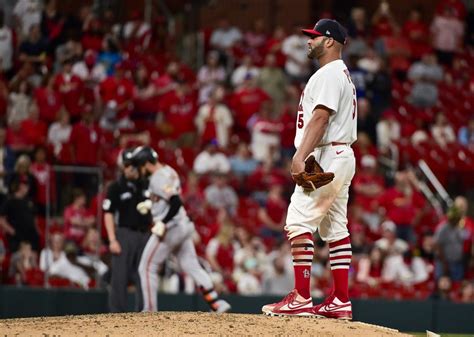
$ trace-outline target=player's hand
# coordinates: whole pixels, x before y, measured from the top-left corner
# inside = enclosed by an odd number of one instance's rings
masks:
[[[154,220],[154,225],[151,230],[152,233],[157,236],[160,240],[160,241],[163,240],[164,237],[166,233],[166,225],[160,220]]]
[[[109,242],[109,249],[112,254],[116,254],[117,255],[121,253],[121,248],[120,243],[116,240]]]
[[[149,199],[146,200],[137,204],[136,208],[139,213],[143,215],[147,214],[151,209],[152,207],[152,201]]]
[[[291,166],[291,174],[298,174],[304,172],[305,167],[305,163],[304,160],[300,160],[296,158],[293,158]]]

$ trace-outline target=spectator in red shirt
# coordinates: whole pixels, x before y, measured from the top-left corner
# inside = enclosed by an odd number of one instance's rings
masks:
[[[294,139],[296,131],[296,125],[295,110],[298,105],[301,93],[297,86],[291,85],[286,86],[286,95],[284,104],[281,110],[281,114],[278,120],[281,125],[283,126],[283,130],[280,134],[281,138],[281,153],[282,159],[288,158],[292,158],[295,151],[294,144]]]
[[[53,76],[45,76],[43,81],[43,85],[35,90],[34,94],[36,102],[38,106],[40,119],[47,123],[53,123],[56,119],[61,108],[63,103],[62,98],[59,92],[54,89],[55,79]]]
[[[32,103],[29,108],[29,117],[21,122],[21,130],[26,134],[27,143],[34,147],[42,145],[46,143],[47,134],[48,130],[47,126],[45,122],[39,119],[39,115],[38,106],[34,103]]]
[[[86,196],[84,192],[79,189],[73,190],[73,199],[72,203],[65,208],[64,213],[64,228],[65,238],[74,242],[79,246],[85,236],[88,229],[92,227],[95,221],[94,217],[86,207]]]
[[[288,179],[289,179],[285,171],[275,166],[274,161],[267,159],[249,176],[245,186],[253,191],[258,191],[266,193],[270,188],[274,184],[280,184],[284,186],[285,184],[289,183]]]
[[[261,235],[266,246],[269,250],[276,243],[284,238],[284,227],[286,219],[286,211],[288,207],[288,203],[283,197],[283,189],[281,184],[275,184],[270,187],[267,199],[264,206],[260,207],[258,213],[258,218],[262,226],[261,229]]]
[[[211,239],[207,245],[206,250],[206,258],[209,262],[213,271],[220,274],[224,279],[224,283],[232,282],[232,275],[234,268],[234,254],[235,252],[233,240],[234,231],[233,224],[228,221],[223,223],[222,223],[216,236]]]
[[[412,60],[419,60],[426,53],[430,52],[432,49],[426,38],[429,33],[429,29],[426,23],[422,21],[422,15],[420,9],[415,7],[410,10],[410,14],[407,20],[404,24],[402,30],[402,35],[407,37],[409,40],[411,52]]]
[[[115,68],[115,75],[107,77],[100,85],[100,94],[104,113],[101,119],[100,124],[101,128],[112,131],[116,129],[129,129],[133,127],[133,123],[129,118],[133,108],[134,86],[132,82],[127,78],[125,76],[126,64],[122,62],[117,64]]]
[[[404,80],[406,78],[406,74],[411,64],[411,56],[410,43],[408,39],[397,30],[393,35],[384,37],[383,40],[384,50],[389,59],[390,66],[391,70],[400,80]]]
[[[216,138],[219,147],[225,149],[229,142],[231,134],[231,128],[233,124],[233,120],[231,112],[223,101],[225,93],[225,89],[221,86],[218,86],[214,91],[207,103],[200,106],[194,122],[195,122],[200,139],[198,140],[202,144],[206,144]]]
[[[376,247],[373,247],[370,252],[369,256],[365,256],[360,259],[358,264],[357,271],[356,279],[358,282],[365,283],[371,286],[376,288],[381,281],[382,270],[384,263],[384,256],[380,248]]]
[[[26,134],[22,131],[20,123],[15,123],[10,125],[7,129],[6,136],[6,144],[12,152],[13,154],[17,155],[23,153],[31,153],[33,147],[28,142],[28,138]]]
[[[166,67],[165,73],[161,75],[153,81],[157,91],[157,95],[161,96],[175,89],[177,85],[177,82],[183,78],[178,62],[172,61]]]
[[[184,147],[192,146],[196,138],[194,123],[194,119],[197,113],[196,98],[191,91],[191,89],[186,82],[179,82],[175,90],[164,95],[161,99],[159,105],[159,109],[163,116],[166,123],[169,127],[169,138],[176,140],[178,145]]]
[[[102,49],[104,34],[99,19],[92,16],[88,23],[84,22],[84,29],[83,34],[81,40],[82,45],[84,50],[88,50],[90,49],[98,52]]]
[[[385,190],[384,177],[377,172],[377,165],[376,158],[371,155],[364,155],[361,160],[361,170],[358,170],[355,176],[352,184],[355,194],[355,202],[361,206],[364,210],[366,212],[370,213],[375,211],[375,202]]]
[[[389,2],[385,0],[381,1],[379,6],[374,14],[372,18],[373,32],[374,38],[381,38],[391,36],[400,29],[390,9]]]
[[[73,122],[79,120],[81,116],[83,109],[82,102],[83,104],[83,97],[84,85],[82,80],[77,76],[72,73],[72,65],[73,67],[72,59],[67,58],[63,62],[63,67],[62,72],[56,75],[54,87],[60,94],[65,107],[68,111],[70,115]]]
[[[379,213],[386,219],[392,220],[396,225],[397,237],[411,243],[415,241],[414,231],[425,211],[426,204],[423,195],[415,189],[413,184],[414,178],[412,173],[408,171],[398,171],[395,176],[395,186],[386,190],[380,197],[378,201],[379,209]]]
[[[252,115],[260,111],[263,103],[270,100],[270,96],[264,91],[256,86],[256,80],[250,76],[247,75],[241,87],[234,94],[231,101],[231,108],[234,110],[236,122],[236,131],[246,138],[248,138],[247,122]]]
[[[84,81],[84,103],[91,106],[95,106],[97,98],[96,87],[97,89],[98,84],[106,78],[106,70],[105,66],[101,63],[97,62],[97,54],[94,50],[88,49],[84,54],[83,58],[75,63],[72,68],[72,73],[76,75]]]
[[[267,55],[271,53],[275,55],[276,61],[276,65],[280,68],[284,68],[286,61],[286,56],[282,50],[282,44],[286,36],[284,28],[278,25],[273,32],[273,36],[266,42],[265,49]]]
[[[449,7],[452,11],[454,16],[459,19],[463,21],[466,16],[466,8],[462,0],[438,0],[436,8],[436,14],[441,14],[445,11],[446,7]]]
[[[151,82],[151,76],[147,68],[143,65],[139,65],[134,74],[135,88],[134,103],[133,101],[134,109],[133,116],[134,120],[139,119],[147,120],[148,121],[155,120],[158,109],[158,92],[152,80]]]
[[[72,155],[73,161],[76,165],[89,166],[98,166],[100,154],[99,152],[100,148],[101,133],[94,120],[93,112],[86,111],[82,116],[82,120],[73,126],[70,137],[70,144],[72,148]]]
[[[31,166],[31,174],[35,177],[36,181],[37,189],[36,195],[34,200],[38,208],[38,214],[45,217],[46,211],[46,205],[48,201],[48,194],[49,196],[49,202],[53,202],[55,199],[56,189],[55,178],[55,174],[51,167],[46,160],[47,153],[45,147],[39,147],[35,152],[34,157],[34,161]]]

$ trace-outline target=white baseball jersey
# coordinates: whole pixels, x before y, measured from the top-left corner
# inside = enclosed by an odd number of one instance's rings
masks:
[[[176,171],[168,165],[164,165],[161,169],[157,170],[150,178],[149,189],[150,193],[159,197],[158,201],[153,203],[151,211],[153,219],[162,220],[168,212],[169,208],[169,199],[174,195],[181,195],[181,186],[179,177]],[[189,219],[185,210],[182,206],[177,214],[169,222],[170,226],[184,222],[189,222]]]
[[[357,105],[356,90],[346,66],[342,60],[335,60],[325,65],[312,75],[305,87],[300,99],[298,107],[296,125],[296,132],[294,144],[297,149],[301,143],[306,125],[312,117],[314,109],[320,104],[332,110],[329,119],[329,124],[320,144],[327,144],[335,142],[351,144],[357,140]]]

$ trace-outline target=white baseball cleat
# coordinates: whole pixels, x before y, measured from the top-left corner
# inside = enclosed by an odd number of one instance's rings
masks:
[[[332,295],[322,303],[312,308],[312,312],[315,316],[320,317],[338,319],[348,320],[352,320],[352,307],[350,301],[344,302],[340,301],[336,296]]]
[[[303,316],[313,316],[311,310],[313,306],[311,297],[306,299],[300,295],[296,289],[293,289],[281,302],[269,304],[262,307],[262,312],[267,315],[274,316],[288,315]]]
[[[223,313],[227,312],[231,310],[231,305],[226,301],[221,299],[221,300],[216,301],[214,305],[215,309],[214,312],[219,313]]]

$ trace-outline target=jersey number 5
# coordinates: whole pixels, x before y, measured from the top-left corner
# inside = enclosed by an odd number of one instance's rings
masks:
[[[304,124],[303,115],[303,113],[299,113],[298,115],[297,126],[299,129],[303,128]]]
[[[303,108],[302,104],[304,97],[304,91],[301,95],[299,104],[298,105],[298,113],[297,122],[297,126],[299,129],[303,128],[304,124],[303,115]]]

